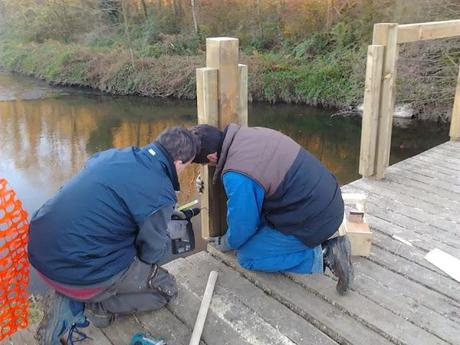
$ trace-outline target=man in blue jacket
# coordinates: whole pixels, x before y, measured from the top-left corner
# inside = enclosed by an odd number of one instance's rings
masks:
[[[267,128],[251,128],[230,124],[223,132],[215,127],[207,125],[199,125],[190,129],[199,139],[201,148],[194,159],[195,163],[215,165],[214,183],[222,180],[227,197],[227,218],[228,228],[224,236],[210,239],[222,251],[236,249],[240,266],[253,270],[273,272],[317,273],[328,267],[338,278],[337,291],[343,295],[349,288],[353,278],[353,269],[351,261],[351,248],[349,240],[346,236],[336,236],[337,231],[343,220],[344,206],[340,189],[334,176],[313,156],[294,141],[281,133]]]
[[[98,327],[108,326],[116,314],[125,314],[158,309],[173,299],[177,293],[175,278],[159,266],[169,260],[172,253],[171,244],[167,229],[176,201],[176,193],[179,189],[178,175],[193,160],[198,148],[198,141],[187,129],[178,127],[164,131],[155,142],[141,148],[112,149],[97,153],[90,158],[83,169],[64,186],[34,214],[30,223],[30,237],[28,247],[29,260],[43,279],[56,293],[50,294],[44,317],[37,331],[39,343],[45,345],[73,344],[76,335],[81,337],[83,333],[77,329],[88,325],[87,317]]]

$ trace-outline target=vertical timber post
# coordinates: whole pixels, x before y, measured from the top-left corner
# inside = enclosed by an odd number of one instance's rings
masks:
[[[224,129],[229,123],[236,123],[247,126],[247,66],[238,64],[239,56],[239,40],[235,38],[220,37],[206,39],[206,68],[197,69],[197,96],[198,120],[200,124],[206,123]],[[223,235],[226,230],[226,197],[221,183],[213,184],[214,167],[205,166],[201,171],[205,189],[201,199],[202,215],[202,238]]]
[[[452,114],[451,117],[450,133],[449,133],[451,141],[460,141],[460,69],[458,77],[455,96]]]
[[[379,121],[377,139],[375,172],[376,179],[383,179],[386,167],[388,167],[390,154],[391,144],[392,125],[395,102],[396,63],[398,58],[399,48],[397,40],[398,30],[398,24],[394,23],[383,23],[374,25],[373,45],[381,45],[385,46],[384,58],[382,76],[383,81],[382,85],[379,114]]]
[[[248,65],[238,64],[239,80],[239,87],[238,110],[238,121],[237,123],[243,126],[248,126]]]
[[[218,99],[217,92],[218,70],[214,68],[200,68],[196,70],[197,102],[197,107],[198,123],[204,123],[218,127]],[[219,224],[210,223],[216,219],[209,216],[220,211],[215,207],[219,205],[213,200],[212,184],[207,181],[211,181],[215,168],[207,165],[201,167],[201,177],[205,182],[203,191],[201,195],[201,220],[202,236],[205,238],[210,236],[209,229],[218,228]]]
[[[364,101],[363,108],[362,125],[361,138],[360,155],[359,172],[362,176],[367,177],[372,176],[375,172],[375,165],[377,136],[379,116],[380,99],[382,78],[383,59],[384,51],[384,46],[378,45],[370,45],[368,48],[366,75],[365,82]]]

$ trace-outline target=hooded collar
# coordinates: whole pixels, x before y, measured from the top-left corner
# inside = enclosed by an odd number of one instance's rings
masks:
[[[227,158],[230,147],[238,131],[240,130],[241,126],[234,123],[230,123],[226,128],[224,132],[224,138],[221,151],[218,157],[218,160],[213,180],[214,185],[219,180]]]
[[[174,160],[166,149],[157,141],[142,147],[142,151],[149,156],[157,158],[162,164],[165,168],[166,172],[172,183],[175,191],[180,191],[180,186],[176,169],[174,164]]]

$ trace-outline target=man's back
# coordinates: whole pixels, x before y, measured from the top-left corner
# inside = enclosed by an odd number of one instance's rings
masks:
[[[76,285],[89,285],[101,282],[126,268],[136,255],[135,241],[137,232],[147,216],[166,204],[175,204],[174,190],[160,152],[154,156],[144,149],[134,148],[113,149],[98,153],[89,159],[84,169],[59,190],[57,194],[42,206],[33,217],[30,226],[29,257],[33,266],[47,277],[60,283]]]
[[[335,232],[342,221],[343,213],[343,204],[340,189],[334,176],[316,158],[290,138],[279,132],[265,128],[249,128],[231,124],[226,133],[219,162],[216,172],[224,174],[230,171],[238,172],[250,177],[259,183],[265,190],[265,196],[262,213],[262,217],[273,227],[286,234],[296,236],[308,246],[314,246],[324,241]]]

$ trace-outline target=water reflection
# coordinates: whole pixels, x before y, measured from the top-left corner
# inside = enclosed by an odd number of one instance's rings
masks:
[[[177,125],[190,126],[196,123],[196,102],[184,101],[161,101],[137,97],[112,97],[72,90],[53,89],[26,78],[0,74],[0,94],[7,94],[8,83],[12,83],[15,95],[34,94],[34,86],[52,97],[36,99],[0,101],[0,176],[7,178],[24,203],[30,213],[37,208],[82,167],[87,158],[95,152],[113,147],[122,147],[132,145],[142,146],[154,140],[163,129]],[[264,126],[279,130],[290,136],[318,157],[337,177],[340,183],[344,184],[359,178],[358,171],[360,136],[360,118],[329,117],[330,112],[320,109],[297,105],[282,105],[252,104],[249,110],[251,126]],[[447,140],[448,128],[431,123],[415,122],[403,129],[395,127],[393,133],[391,159],[393,163],[418,153]],[[180,202],[187,202],[194,198],[193,181],[198,169],[192,166],[181,178],[182,191],[179,196]]]

